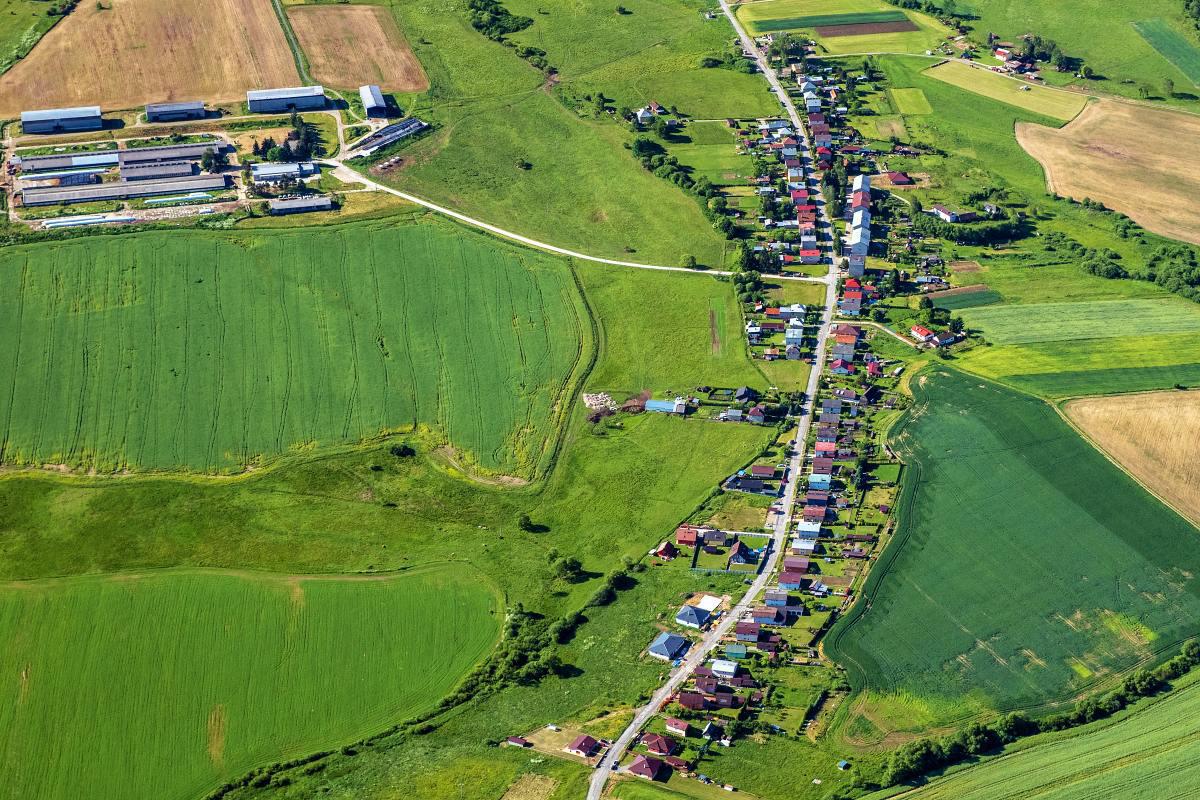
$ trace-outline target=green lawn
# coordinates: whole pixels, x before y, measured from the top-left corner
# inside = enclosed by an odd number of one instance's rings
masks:
[[[34,0],[0,0],[0,13],[6,21],[0,27],[0,74],[10,68],[14,62],[25,56],[40,39],[60,18],[47,13],[48,4]]]
[[[323,579],[217,572],[176,571],[43,581],[0,589],[0,668],[10,677],[0,689],[0,757],[6,765],[6,791],[12,796],[48,798],[114,797],[155,799],[196,797],[259,764],[347,742],[433,706],[492,646],[498,634],[497,597],[470,569],[446,565],[378,580]]]
[[[531,474],[544,464],[557,438],[558,418],[578,364],[592,346],[589,323],[570,272],[563,262],[440,222],[401,224],[391,221],[320,229],[227,234],[180,232],[97,237],[60,244],[9,248],[0,253],[0,326],[10,346],[0,372],[11,390],[0,396],[6,463],[53,464],[99,468],[231,470],[299,448],[345,444],[420,425],[439,431],[486,469]]]
[[[1200,792],[1200,774],[1195,767],[1200,750],[1200,685],[1193,683],[1174,694],[1135,709],[1117,721],[1088,726],[1007,755],[956,772],[904,796],[918,800],[1014,800],[1036,796],[1042,800],[1075,800],[1118,796],[1138,800],[1167,797],[1190,797]],[[881,800],[892,793],[868,796]]]
[[[916,410],[892,432],[892,444],[906,462],[899,532],[863,588],[867,601],[842,620],[826,641],[827,652],[848,668],[852,684],[868,691],[862,717],[880,731],[921,729],[980,712],[1070,702],[1080,693],[1195,634],[1200,599],[1185,578],[1200,567],[1192,545],[1197,531],[1161,504],[1085,442],[1043,401],[950,369],[934,367],[912,381]]]
[[[888,91],[894,106],[902,115],[927,115],[932,113],[932,109],[921,88],[894,88]]]
[[[700,121],[689,123],[681,134],[672,137],[667,144],[668,151],[679,160],[680,164],[690,169],[693,178],[705,177],[716,186],[744,186],[753,176],[753,158],[748,154],[738,154],[736,150],[736,132],[728,128],[723,121]]]

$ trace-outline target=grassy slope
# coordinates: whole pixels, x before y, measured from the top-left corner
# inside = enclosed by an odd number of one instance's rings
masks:
[[[497,599],[478,575],[457,565],[437,567],[379,581],[289,579],[284,576],[173,572],[26,583],[0,590],[0,637],[7,643],[0,657],[0,670],[15,677],[0,688],[0,751],[8,797],[192,798],[264,761],[298,755],[356,737],[431,706],[492,646],[498,633]]]
[[[0,27],[0,73],[6,70],[18,59],[25,56],[33,46],[55,23],[60,18],[46,14],[47,4],[30,0],[0,0],[0,13],[6,21]]]
[[[1043,800],[1083,800],[1090,798],[1119,796],[1136,800],[1144,798],[1189,797],[1200,791],[1200,772],[1195,768],[1200,751],[1200,685],[1193,683],[1172,695],[1135,710],[1118,721],[1088,726],[1006,756],[965,769],[905,796],[917,800],[1013,800],[1035,796]]]
[[[891,86],[921,88],[935,113],[904,117],[912,141],[932,144],[949,153],[949,158],[887,159],[888,167],[930,173],[934,186],[913,193],[926,208],[936,202],[961,203],[966,193],[984,185],[1008,190],[1010,199],[1027,203],[1025,210],[1037,219],[1038,230],[1061,232],[1088,247],[1115,250],[1130,267],[1143,263],[1150,251],[1166,241],[1149,235],[1145,244],[1115,236],[1110,218],[1046,196],[1042,168],[1017,143],[1012,129],[1019,119],[1057,127],[1062,123],[951,86],[920,72],[928,65],[924,60],[895,57],[878,59]],[[1166,348],[1160,336],[1133,327],[1124,336],[1065,343],[1000,344],[975,349],[959,356],[957,363],[965,368],[1048,397],[1169,387],[1175,383],[1193,384],[1200,381],[1200,340],[1176,336]],[[953,247],[951,257],[977,260],[984,269],[959,276],[959,283],[985,283],[1003,297],[1007,305],[995,305],[972,312],[984,320],[990,316],[1019,314],[1023,305],[1136,299],[1163,300],[1184,309],[1167,291],[1147,282],[1107,280],[1084,273],[1070,254],[1048,250],[1037,237],[1029,237],[998,253],[986,247]],[[1083,321],[1093,327],[1107,325],[1106,306],[1096,304],[1097,315]],[[991,338],[987,325],[979,325],[985,338]],[[1063,337],[1074,335],[1064,322]]]
[[[1182,13],[1182,4],[1171,0],[1147,0],[1137,3],[1106,3],[1102,14],[1095,13],[1097,7],[1088,0],[972,0],[959,8],[968,7],[980,18],[970,23],[981,36],[990,30],[1008,41],[1016,41],[1021,34],[1034,33],[1057,41],[1066,54],[1084,59],[1104,80],[1086,82],[1086,86],[1110,93],[1136,97],[1137,85],[1125,84],[1124,80],[1147,83],[1155,94],[1161,94],[1163,78],[1174,79],[1177,92],[1189,92],[1191,81],[1143,40],[1131,23],[1154,18],[1168,19],[1180,32],[1189,30]],[[1057,82],[1066,81],[1070,77],[1046,70],[1046,79]],[[1200,42],[1193,32],[1188,38],[1198,47]]]
[[[418,425],[440,431],[488,469],[531,474],[545,462],[549,441],[557,437],[557,410],[583,352],[591,347],[580,299],[570,272],[560,261],[437,222],[401,226],[390,222],[255,234],[153,233],[9,249],[0,255],[0,326],[12,346],[0,369],[11,390],[0,397],[7,463],[63,463],[100,468],[223,470],[301,447],[351,442]]]
[[[1043,402],[955,371],[936,369],[922,375],[913,386],[917,409],[895,433],[893,442],[908,464],[901,530],[864,592],[871,600],[841,622],[825,643],[831,654],[849,665],[855,684],[870,689],[877,723],[890,705],[905,705],[905,716],[889,723],[903,729],[921,728],[977,710],[1028,707],[1067,699],[1193,633],[1200,598],[1187,579],[1200,565],[1191,555],[1195,529],[1157,502],[1083,440]]]
[[[396,185],[538,239],[600,255],[676,265],[686,253],[707,264],[722,265],[730,248],[703,217],[696,202],[669,183],[646,172],[624,148],[632,134],[609,119],[588,119],[569,109],[543,81],[543,76],[506,48],[471,30],[464,8],[450,11],[421,0],[400,0],[391,6],[433,84],[429,93],[409,99],[410,110],[437,124],[440,130],[405,149],[405,166],[391,178]],[[543,37],[551,64],[574,63],[571,47],[579,47],[578,26],[533,12],[537,22],[521,37]],[[677,62],[677,72],[664,73],[664,80],[685,82],[677,95],[663,90],[659,102],[687,105],[689,98],[703,97],[698,88],[699,69],[688,72]],[[622,92],[634,101],[630,75],[590,79],[580,88],[603,90],[610,98]],[[626,25],[614,12],[587,29],[607,48],[624,33],[603,36],[610,25]],[[582,64],[614,57],[602,47],[588,44],[581,53]],[[739,98],[746,83],[737,81],[712,98]],[[693,68],[699,57],[692,45],[680,58]],[[577,75],[561,66],[565,92]],[[533,164],[527,171],[517,167],[518,160]],[[631,69],[634,76],[645,76],[646,68]],[[607,69],[626,63],[618,57]],[[649,12],[629,18],[651,19]],[[714,104],[697,110],[716,111]],[[757,104],[741,111],[761,110]]]

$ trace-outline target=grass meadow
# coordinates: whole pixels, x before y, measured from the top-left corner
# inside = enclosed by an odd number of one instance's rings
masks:
[[[958,771],[904,795],[914,800],[1014,800],[1036,796],[1042,800],[1074,800],[1118,796],[1132,800],[1193,796],[1200,791],[1200,775],[1194,767],[1200,752],[1200,685],[1193,683],[1148,705],[1140,705],[1117,720],[1088,726],[1051,737],[1037,737],[1038,742],[997,759],[991,759]],[[881,800],[894,792],[869,795],[867,800]]]
[[[69,243],[6,249],[0,257],[4,338],[12,344],[0,370],[11,389],[0,397],[6,463],[59,464],[110,471],[123,469],[227,471],[298,449],[345,444],[419,426],[438,431],[486,470],[532,475],[542,467],[554,443],[576,367],[592,346],[588,321],[570,271],[562,262],[438,222],[404,225],[386,223],[241,234],[180,233],[98,237]]]
[[[958,61],[949,61],[927,70],[927,75],[963,89],[1039,114],[1065,121],[1073,119],[1087,104],[1087,96],[1034,84],[1008,77]]]
[[[8,796],[48,798],[115,797],[152,799],[196,797],[259,764],[346,742],[433,706],[492,646],[499,632],[496,595],[476,574],[460,565],[445,565],[380,579],[318,578],[184,571],[115,575],[6,585],[0,592],[0,635],[7,644],[0,655],[0,668],[9,677],[0,689],[0,753]]]
[[[986,331],[987,339],[997,344],[1021,344],[1121,337],[1132,335],[1183,334],[1200,332],[1200,306],[1182,299],[1164,298],[1160,299],[1137,299],[1027,305],[997,305],[964,309],[961,315],[968,326]]]
[[[1196,529],[1156,500],[1071,429],[1050,406],[1034,398],[947,368],[934,366],[912,381],[915,407],[892,434],[892,444],[907,464],[898,534],[864,586],[864,600],[837,625],[825,643],[830,654],[847,668],[854,687],[869,690],[849,727],[864,739],[948,722],[991,710],[1044,708],[1063,703],[1194,635],[1200,597],[1187,578],[1200,567],[1192,545]]]
[[[742,3],[735,8],[738,18],[753,35],[784,30],[811,30],[817,27],[877,22],[910,21],[917,26],[918,30],[838,36],[821,36],[813,32],[821,50],[830,55],[871,52],[882,53],[922,53],[948,38],[951,31],[931,17],[915,11],[902,11],[879,0],[764,0],[760,2]]]
[[[1164,19],[1155,18],[1132,23],[1133,27],[1146,42],[1187,76],[1192,85],[1200,87],[1200,50],[1195,43]]]
[[[0,73],[4,72],[18,60],[26,55],[47,31],[60,19],[46,14],[46,6],[36,0],[0,0],[0,14],[7,20],[0,28]]]

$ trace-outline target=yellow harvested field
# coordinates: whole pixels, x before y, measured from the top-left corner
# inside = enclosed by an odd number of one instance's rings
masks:
[[[1063,407],[1067,417],[1085,433],[1097,446],[1153,492],[1195,523],[1200,524],[1200,422],[1200,391],[1175,391],[1158,392],[1086,398],[1071,401]]]
[[[1079,200],[1090,198],[1124,214],[1143,227],[1161,235],[1200,244],[1200,172],[1187,166],[1187,154],[1200,138],[1200,116],[1105,99],[1088,107],[1077,119],[1060,129],[1019,122],[1015,131],[1021,146],[1043,165],[1050,191]]]
[[[243,99],[246,89],[295,85],[300,78],[270,0],[108,0],[103,10],[84,2],[46,35],[28,56],[0,77],[0,117],[13,118],[23,109],[86,105],[100,105],[105,111],[132,108],[151,102],[193,100],[221,102]]]
[[[1055,89],[1002,75],[983,68],[975,67],[960,61],[948,61],[924,71],[926,75],[974,93],[1036,113],[1064,121],[1072,120],[1087,105],[1088,98],[1081,94]]]
[[[290,19],[315,79],[331,86],[351,88],[367,84],[377,84],[388,91],[419,92],[429,88],[428,79],[391,13],[386,7],[361,5],[315,5],[288,8]]]

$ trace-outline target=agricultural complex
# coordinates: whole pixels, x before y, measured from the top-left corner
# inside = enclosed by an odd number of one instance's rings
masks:
[[[625,0],[424,2],[420,0],[0,0],[0,639],[0,777],[12,798],[568,800],[841,800],[1191,796],[1199,665],[1200,243],[1192,152],[1200,135],[1200,2],[1058,0]]]

